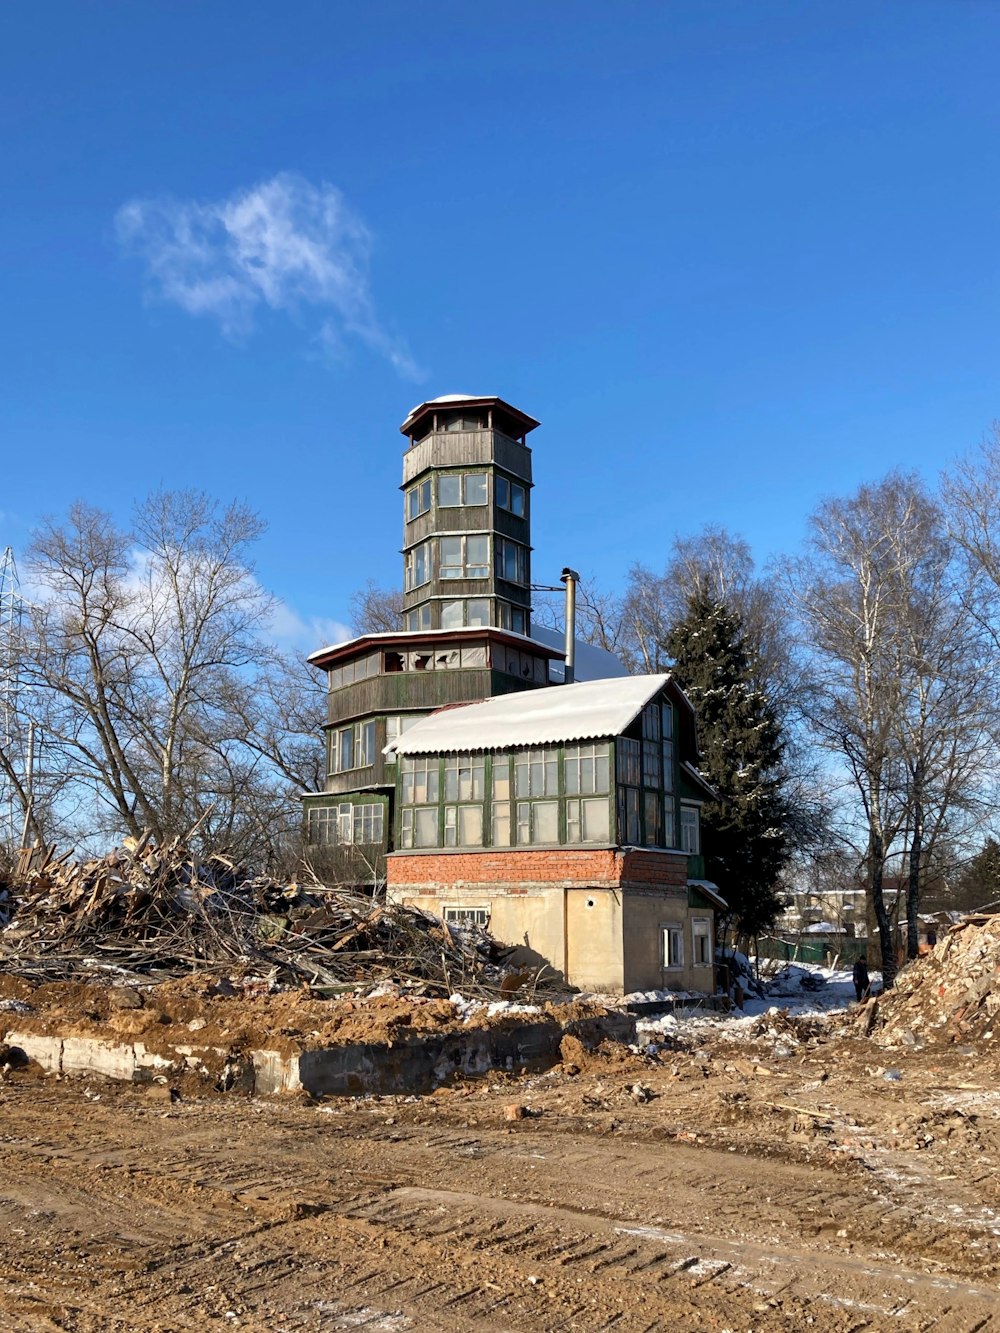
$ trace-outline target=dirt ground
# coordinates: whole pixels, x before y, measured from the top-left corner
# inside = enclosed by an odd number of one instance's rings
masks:
[[[594,1056],[567,1038],[562,1066],[539,1076],[496,1075],[422,1096],[315,1102],[130,1085],[11,1069],[0,1087],[0,1327],[16,1330],[299,1330],[676,1330],[923,1329],[975,1331],[1000,1326],[1000,1174],[1000,1060],[965,1049],[890,1051],[815,1026],[778,1022],[747,1042],[698,1033],[651,1057],[616,1046]]]

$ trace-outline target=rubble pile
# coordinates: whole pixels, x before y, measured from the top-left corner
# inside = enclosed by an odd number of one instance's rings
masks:
[[[995,1033],[1000,1043],[1000,915],[977,915],[964,918],[953,927],[927,955],[914,961],[901,971],[892,990],[867,1002],[854,1022],[883,1046],[916,1046],[934,1042],[968,1043],[991,1040]]]
[[[100,976],[120,980],[162,980],[213,967],[269,973],[273,984],[304,984],[328,993],[385,980],[420,983],[429,994],[499,995],[504,987],[506,950],[481,929],[455,929],[418,910],[380,903],[361,893],[283,883],[253,873],[218,852],[199,856],[179,837],[158,846],[145,835],[100,858],[77,862],[47,846],[22,851],[7,887],[10,917],[0,927],[0,967],[41,981]]]

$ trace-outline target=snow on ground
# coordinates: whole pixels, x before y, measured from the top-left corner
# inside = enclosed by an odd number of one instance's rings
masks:
[[[770,1012],[786,1011],[796,1017],[813,1017],[846,1010],[856,1000],[851,972],[826,968],[815,964],[789,964],[773,977],[764,981],[764,998],[747,996],[742,1010],[734,1008],[730,1013],[715,1012],[693,1006],[666,1015],[639,1017],[636,1030],[642,1039],[654,1041],[658,1038],[682,1034],[725,1036],[736,1039],[749,1038],[759,1026],[761,1017]],[[669,997],[672,992],[650,993],[642,993],[642,1000]]]
[[[803,963],[786,964],[771,977],[761,977],[763,997],[746,994],[742,1010],[734,1007],[728,1014],[704,1007],[707,997],[702,993],[668,990],[654,990],[635,992],[623,997],[594,993],[583,993],[575,998],[616,1008],[631,1005],[669,1003],[681,1006],[666,1014],[640,1016],[637,1020],[637,1033],[642,1042],[654,1042],[660,1037],[680,1035],[725,1036],[737,1039],[751,1037],[759,1027],[761,1017],[771,1012],[783,1011],[797,1017],[813,1017],[845,1011],[855,1000],[852,972]],[[542,1012],[542,1005],[510,1000],[488,1002],[454,993],[450,998],[465,1023],[485,1012],[488,1017],[504,1014],[536,1015]],[[875,990],[879,989],[879,978],[877,972],[873,976]]]

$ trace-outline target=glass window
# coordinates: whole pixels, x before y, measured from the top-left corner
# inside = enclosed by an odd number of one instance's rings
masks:
[[[440,574],[441,579],[462,578],[484,578],[488,576],[488,560],[489,538],[485,533],[466,536],[451,536],[439,538]]]
[[[517,802],[518,844],[536,843],[558,843],[559,803],[554,801]]]
[[[617,778],[619,783],[637,786],[641,784],[640,742],[627,738],[621,737],[616,741],[617,759]]]
[[[446,806],[444,813],[445,846],[483,846],[483,812],[481,804],[466,806]]]
[[[456,474],[445,474],[438,477],[438,501],[439,507],[455,507],[461,505],[461,476]]]
[[[639,790],[634,787],[618,787],[618,837],[620,842],[625,845],[635,846],[640,845],[640,813]]]
[[[662,956],[664,968],[681,968],[683,964],[683,928],[679,925],[671,925],[662,928]]]
[[[498,538],[497,543],[497,551],[496,570],[497,576],[511,582],[522,584],[527,584],[527,555],[526,548],[519,544],[504,538]]]
[[[376,730],[374,720],[361,724],[359,752],[357,758],[359,767],[374,764],[376,748],[375,735]]]
[[[672,848],[677,846],[674,803],[673,798],[668,794],[664,800],[663,846]]]
[[[653,846],[662,845],[663,834],[661,797],[659,792],[646,790],[644,794],[644,836],[645,844]]]
[[[489,573],[489,541],[487,536],[484,534],[465,537],[466,547],[466,576],[470,578],[487,578]]]
[[[588,745],[570,745],[565,748],[565,781],[567,795],[583,795],[605,793],[609,792],[609,761],[607,745],[592,744]]]
[[[700,828],[699,811],[697,807],[682,805],[680,811],[680,847],[687,855],[700,855]]]
[[[494,755],[492,766],[492,793],[495,800],[506,800],[511,796],[510,779],[510,756],[501,752]]]
[[[468,474],[444,474],[438,478],[438,507],[452,507],[476,505],[483,505],[487,503],[487,475],[483,473],[472,473]]]
[[[405,616],[405,628],[409,631],[424,631],[431,628],[431,608],[429,603],[425,603],[419,607],[407,612]]]
[[[386,745],[395,743],[408,729],[421,719],[421,715],[415,714],[389,715],[386,719]]]
[[[675,790],[674,767],[674,741],[665,738],[662,743],[662,786],[666,792],[671,793]]]
[[[497,846],[511,846],[511,814],[509,801],[501,801],[493,803],[492,812],[492,845]]]
[[[414,846],[419,847],[435,847],[439,845],[438,824],[438,806],[419,808],[414,809]]]
[[[407,552],[405,563],[406,589],[411,590],[420,586],[429,581],[431,576],[430,543],[424,542]]]
[[[350,727],[338,732],[338,772],[354,768],[354,728]]]
[[[610,838],[609,802],[607,798],[591,800],[568,800],[566,804],[567,814],[567,842],[573,843],[586,842],[608,842]]]
[[[709,918],[693,918],[691,924],[692,928],[693,962],[695,966],[704,966],[713,964],[713,946],[711,924]]]
[[[464,603],[460,600],[441,602],[441,627],[445,629],[460,628],[463,624]]]
[[[465,491],[464,500],[466,505],[485,505],[487,501],[487,477],[485,473],[470,473],[465,478]]]
[[[462,926],[475,926],[488,927],[490,918],[490,912],[488,907],[480,906],[444,906],[444,919],[447,923]]]
[[[402,762],[402,779],[401,800],[404,805],[431,804],[439,800],[439,760],[435,757],[422,756],[410,757],[404,756]]]
[[[334,807],[309,810],[307,816],[307,842],[320,845],[381,844],[383,840],[384,805],[380,802],[354,805],[344,802]]]
[[[458,599],[441,602],[441,627],[447,629],[467,627],[480,627],[489,625],[489,601],[483,597],[473,599]]]
[[[644,739],[659,741],[661,733],[660,705],[654,704],[644,708],[642,716],[642,734]]]
[[[516,796],[521,797],[558,796],[558,752],[554,749],[519,751],[515,757]]]
[[[445,760],[445,779],[444,796],[446,801],[478,801],[485,798],[485,755],[470,755],[447,756]]]
[[[523,518],[525,511],[525,491],[524,487],[498,474],[495,479],[495,489],[497,506]]]
[[[457,536],[439,538],[440,566],[440,575],[441,579],[456,578],[464,577],[463,539]]]
[[[413,487],[406,492],[406,518],[408,522],[413,520],[430,509],[431,499],[431,483],[429,479]]]
[[[659,741],[653,740],[643,740],[643,782],[646,787],[660,789],[662,777],[661,762],[661,749]]]
[[[481,668],[487,666],[487,654],[485,645],[473,645],[467,646],[463,645],[461,649],[461,666],[466,667],[477,667]]]

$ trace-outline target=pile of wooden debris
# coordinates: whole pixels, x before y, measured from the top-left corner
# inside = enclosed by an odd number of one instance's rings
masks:
[[[482,930],[457,930],[420,911],[376,902],[369,896],[316,886],[305,888],[253,874],[220,853],[199,856],[179,837],[158,847],[145,835],[100,858],[77,862],[48,846],[22,851],[8,884],[9,920],[0,929],[0,966],[21,975],[47,980],[104,976],[118,980],[159,980],[210,967],[268,973],[277,984],[307,984],[327,993],[384,980],[421,983],[430,994],[500,994],[507,951]]]
[[[856,1022],[882,1046],[914,1046],[938,1042],[966,1044],[995,1039],[1000,1049],[1000,914],[968,915],[948,931],[927,955],[914,961],[900,972],[893,990],[868,1002],[857,1015]]]

